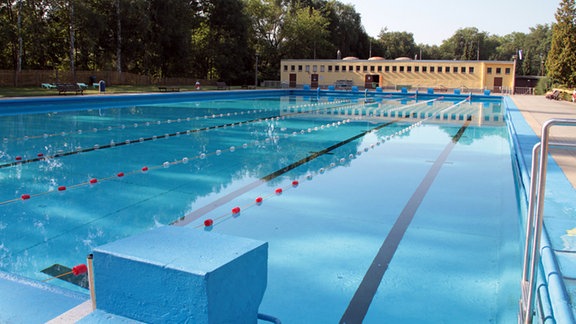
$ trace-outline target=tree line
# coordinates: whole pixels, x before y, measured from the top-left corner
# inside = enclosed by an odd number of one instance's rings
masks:
[[[472,27],[459,29],[440,45],[416,44],[412,33],[381,30],[378,37],[370,37],[363,28],[361,16],[353,6],[336,0],[39,0],[8,0],[0,3],[0,42],[5,45],[0,48],[0,69],[19,71],[24,70],[112,70],[161,77],[185,77],[226,81],[232,84],[253,84],[255,67],[258,63],[258,80],[279,80],[280,59],[335,59],[339,50],[342,57],[353,56],[363,59],[376,56],[392,59],[399,57],[452,60],[510,60],[518,57],[517,75],[546,75],[548,69],[555,69],[547,60],[553,46],[553,26],[545,24],[531,28],[529,33],[517,32],[502,36],[492,35]],[[563,0],[567,4],[574,6],[573,1]]]

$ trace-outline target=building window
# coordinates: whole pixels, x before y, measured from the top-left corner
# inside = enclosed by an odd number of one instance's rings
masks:
[[[326,66],[322,65],[320,67],[320,72],[325,72],[325,67]]]
[[[427,72],[427,66],[423,66],[422,68],[422,72],[425,73]]]
[[[374,72],[375,71],[375,67],[374,66],[370,66],[370,72]]]
[[[489,67],[487,69],[487,74],[492,74],[492,69],[493,68]]]
[[[442,73],[442,68],[443,67],[439,66],[437,68],[437,73]]]
[[[339,72],[339,68],[341,68],[337,65],[335,66],[334,67],[335,71],[338,72]]]
[[[404,66],[400,66],[399,69],[400,72],[404,72],[404,68],[406,68]]]
[[[397,72],[397,66],[392,66],[392,72]]]
[[[331,65],[328,65],[328,72],[332,72],[332,70],[333,70]]]
[[[407,67],[407,72],[412,72],[412,67],[410,66]]]
[[[496,74],[501,74],[501,68],[496,68]]]
[[[385,72],[390,72],[390,66],[385,66],[384,69]]]
[[[505,70],[505,74],[509,75],[511,71],[510,68],[506,68]]]
[[[318,70],[318,69],[317,65],[313,65],[313,71],[315,74]]]
[[[382,72],[382,66],[378,66],[378,67],[377,71],[380,72]]]
[[[298,71],[301,72],[302,72],[303,67],[301,66],[303,65],[298,65]]]
[[[460,73],[466,73],[466,67],[461,67],[460,71],[462,72]]]
[[[361,67],[358,65],[356,67],[356,72],[360,72]]]
[[[287,72],[288,70],[288,66],[286,65],[284,65],[284,71]]]
[[[434,73],[435,71],[435,69],[432,65],[430,68],[430,73]]]
[[[474,67],[469,67],[468,69],[468,73],[471,74],[475,73],[474,72]]]
[[[368,67],[367,66],[363,66],[363,72],[367,72],[368,71]]]
[[[295,65],[291,65],[291,71],[295,71]]]
[[[414,68],[414,72],[418,73],[419,71],[419,66],[415,66]]]
[[[308,72],[310,72],[310,66],[308,65],[305,66],[305,71]]]
[[[346,65],[342,66],[342,72],[346,72],[346,66],[344,66]]]
[[[348,68],[349,71],[352,72],[354,71],[353,67],[351,64]]]

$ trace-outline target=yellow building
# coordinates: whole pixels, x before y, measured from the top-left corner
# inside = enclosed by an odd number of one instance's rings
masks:
[[[458,89],[463,92],[481,92],[485,90],[489,90],[495,93],[512,93],[514,88],[515,70],[515,61],[471,61],[427,60],[413,60],[409,58],[401,58],[394,60],[387,60],[380,57],[373,57],[367,60],[363,60],[353,57],[348,57],[343,59],[317,60],[288,59],[281,61],[281,80],[283,84],[293,87],[308,85],[313,89],[319,87],[323,88],[348,89],[353,86],[370,89],[378,87],[387,90],[406,88],[407,89],[433,89],[437,92],[450,91]]]

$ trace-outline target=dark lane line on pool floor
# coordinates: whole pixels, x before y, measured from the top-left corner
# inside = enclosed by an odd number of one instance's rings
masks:
[[[369,133],[393,124],[399,121],[398,119],[379,125],[333,145],[309,155],[300,160],[293,163],[283,168],[269,174],[257,180],[222,197],[209,204],[190,213],[171,223],[171,225],[184,226],[192,222],[215,209],[227,203],[262,184],[272,180],[286,173],[291,170],[315,159],[323,155],[328,154],[335,149],[347,144],[364,136]]]
[[[383,243],[350,302],[340,321],[341,324],[351,324],[362,323],[375,294],[388,267],[392,259],[416,212],[447,158],[469,125],[471,121],[467,120],[438,157],[400,214]]]

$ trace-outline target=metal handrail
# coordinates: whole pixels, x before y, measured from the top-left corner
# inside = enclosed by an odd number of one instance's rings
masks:
[[[541,141],[535,145],[532,150],[532,159],[530,187],[526,225],[526,238],[524,252],[524,256],[522,280],[521,284],[522,292],[518,322],[522,324],[531,324],[534,316],[534,303],[536,291],[537,267],[541,257],[540,252],[540,246],[543,223],[543,219],[544,203],[549,150],[550,146],[561,147],[576,148],[576,145],[568,143],[550,143],[550,129],[554,126],[576,126],[576,119],[550,119],[542,125]]]

